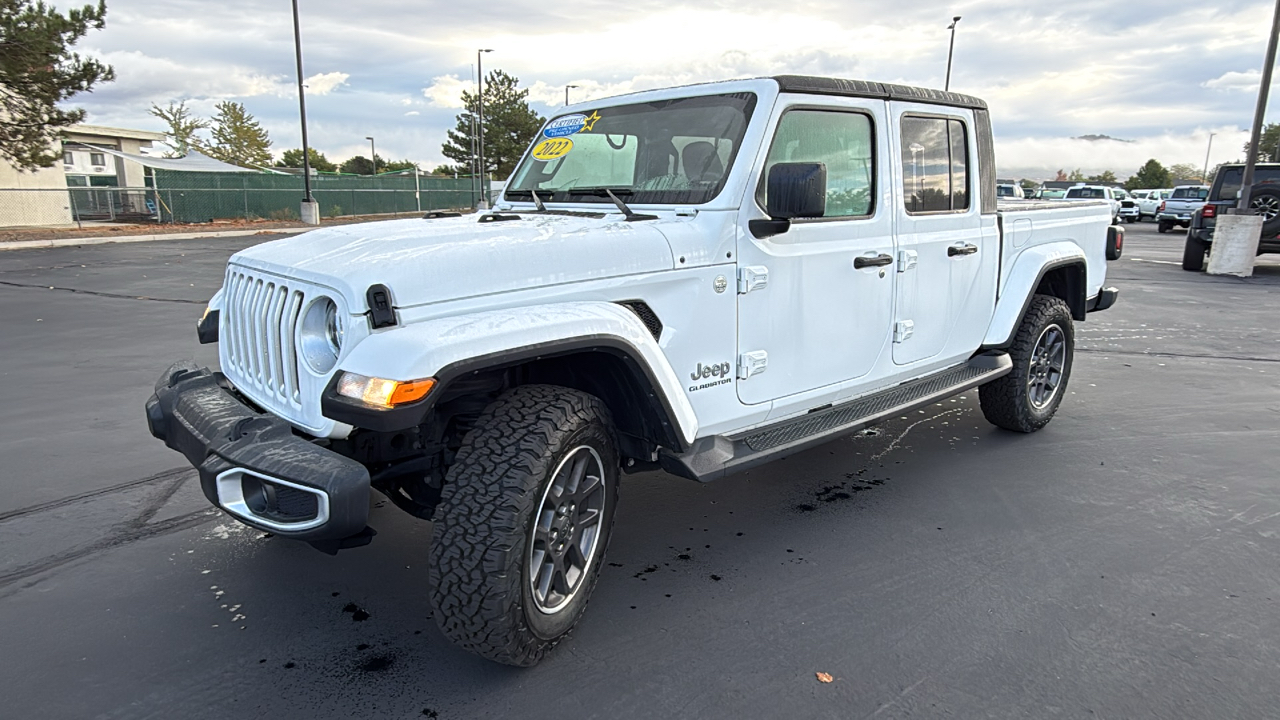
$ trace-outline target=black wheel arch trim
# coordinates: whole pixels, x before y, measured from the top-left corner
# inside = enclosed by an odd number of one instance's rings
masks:
[[[1000,343],[983,344],[982,349],[1006,349],[1011,345],[1021,321],[1025,316],[1046,275],[1055,270],[1073,266],[1080,266],[1081,280],[1078,292],[1071,292],[1072,298],[1062,298],[1067,304],[1075,321],[1083,321],[1088,310],[1089,302],[1085,295],[1087,286],[1087,261],[1083,258],[1074,257],[1055,260],[1042,266],[1028,294],[1024,299],[1018,316],[1019,322],[1014,325],[1007,336]]]
[[[617,358],[642,381],[651,413],[659,426],[661,437],[651,438],[660,445],[682,453],[688,446],[674,420],[676,414],[668,396],[649,365],[638,357],[633,347],[617,337],[606,335],[586,335],[513,348],[454,362],[440,369],[435,375],[437,387],[422,400],[394,408],[374,408],[337,394],[337,384],[342,371],[336,372],[322,394],[322,412],[325,417],[357,427],[380,432],[389,432],[411,428],[424,422],[440,398],[446,396],[451,383],[466,376],[489,371],[503,370],[534,361],[601,351]]]

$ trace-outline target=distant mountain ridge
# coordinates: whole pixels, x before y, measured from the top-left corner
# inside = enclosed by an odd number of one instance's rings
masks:
[[[1104,134],[1088,134],[1072,138],[1074,139],[1090,141],[1112,141],[1126,143],[1132,143],[1136,141],[1112,137]]]

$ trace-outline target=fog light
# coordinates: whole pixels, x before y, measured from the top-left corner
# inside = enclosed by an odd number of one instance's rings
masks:
[[[434,386],[436,381],[432,378],[410,381],[397,381],[365,376],[350,372],[342,372],[337,387],[337,392],[341,396],[357,400],[369,405],[389,408],[419,400],[426,396]]]

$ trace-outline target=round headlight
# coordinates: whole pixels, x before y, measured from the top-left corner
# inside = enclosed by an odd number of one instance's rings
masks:
[[[328,297],[321,297],[312,302],[303,316],[299,333],[299,346],[302,357],[308,366],[317,373],[324,374],[333,369],[339,357],[344,331],[342,318],[335,302]]]

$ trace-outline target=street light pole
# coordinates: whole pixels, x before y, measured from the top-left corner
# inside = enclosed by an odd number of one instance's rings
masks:
[[[375,147],[374,138],[367,135],[365,139],[370,140],[371,148],[371,161],[373,169],[372,175],[376,176],[377,172],[376,157],[376,152]]]
[[[1276,7],[1261,75],[1261,80],[1247,158],[1241,185],[1241,193],[1237,209],[1243,212],[1249,208],[1256,165],[1261,137],[1262,128],[1277,51],[1277,42],[1280,35],[1280,0],[1276,0]]]
[[[481,205],[487,209],[488,205],[487,198],[487,189],[485,181],[486,171],[484,152],[484,110],[483,106],[484,96],[484,79],[482,65],[482,54],[492,52],[492,49],[478,49],[477,54],[477,63],[479,86],[478,106],[479,110],[478,117],[478,132],[479,164],[478,172],[479,176]]]
[[[302,60],[299,17],[297,0],[292,0],[292,5],[298,90],[299,97],[302,150],[303,160],[304,198],[302,202],[300,217],[305,224],[319,224],[319,212],[311,193],[309,154],[305,103],[304,78]]]
[[[1216,133],[1210,133],[1204,166],[1202,173],[1202,183],[1207,183],[1207,167],[1209,163],[1209,159],[1212,146],[1212,141]]]
[[[566,85],[565,90],[565,104],[566,106],[570,104],[569,93],[569,89],[576,89],[580,87],[576,85]]]
[[[948,27],[951,33],[947,64],[946,75],[944,90],[949,91],[949,85],[951,73],[954,48],[955,33],[957,24],[961,20],[961,16],[954,16],[953,21]]]

